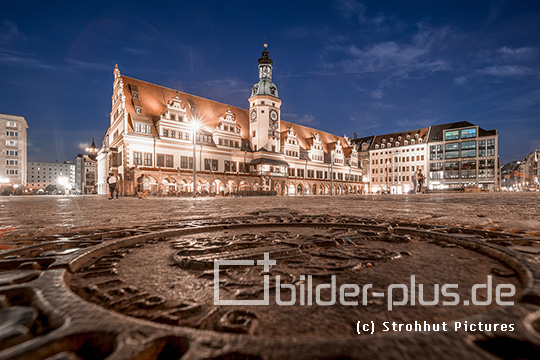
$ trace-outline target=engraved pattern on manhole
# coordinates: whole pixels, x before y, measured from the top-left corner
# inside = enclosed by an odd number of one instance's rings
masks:
[[[73,274],[69,281],[70,288],[80,296],[105,308],[131,316],[165,324],[219,332],[230,332],[270,337],[332,337],[355,336],[357,320],[370,319],[380,324],[385,321],[427,321],[431,323],[460,319],[496,308],[497,304],[479,307],[460,304],[453,306],[441,306],[443,299],[433,306],[398,306],[387,312],[388,286],[392,284],[410,284],[413,274],[417,285],[423,284],[425,301],[434,300],[434,284],[460,284],[455,291],[462,299],[470,299],[473,284],[486,284],[488,274],[493,276],[493,286],[500,284],[514,284],[520,293],[519,278],[515,272],[497,260],[454,244],[442,241],[434,241],[428,232],[405,234],[368,226],[357,227],[340,224],[316,225],[302,224],[298,226],[243,226],[227,229],[204,229],[168,239],[152,240],[118,248],[96,259]],[[270,268],[270,306],[214,306],[214,260],[262,260],[265,253],[277,264]],[[251,300],[263,298],[263,266],[228,266],[220,270],[220,291],[222,299]],[[337,290],[335,306],[319,306],[315,304],[317,285],[332,283],[332,275],[335,275]],[[357,306],[340,306],[339,289],[342,284],[373,285],[368,292],[346,299],[360,302]],[[296,303],[291,306],[277,306],[276,301],[276,278],[278,274],[283,284],[294,284]],[[281,292],[282,301],[291,301],[291,291],[289,287]],[[332,301],[332,294],[327,290],[321,290],[321,301]],[[384,297],[373,296],[374,293],[385,293]],[[393,295],[401,299],[403,294],[399,292]],[[310,282],[302,275],[312,275]],[[481,293],[480,299],[484,300],[487,294]],[[311,295],[312,305],[306,305]],[[301,306],[301,292],[305,304]]]

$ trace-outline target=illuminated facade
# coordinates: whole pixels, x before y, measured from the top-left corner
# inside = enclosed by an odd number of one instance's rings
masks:
[[[428,183],[430,188],[437,189],[468,188],[466,187],[480,188],[493,191],[499,188],[499,179],[498,135],[496,130],[486,130],[466,121],[453,123],[431,126],[428,143],[429,163],[429,174]]]
[[[370,188],[372,193],[384,193],[400,194],[407,193],[413,189],[412,177],[420,168],[425,176],[426,175],[427,161],[426,153],[427,146],[426,142],[428,137],[429,128],[423,128],[414,130],[376,136],[369,152],[370,158]]]
[[[28,126],[25,118],[21,116],[10,115],[4,114],[0,114],[0,142],[2,150],[0,154],[0,188],[4,189],[9,188],[14,190],[25,187],[27,183],[27,169],[27,132]]]
[[[109,171],[118,174],[120,192],[129,195],[134,193],[138,179],[143,172],[150,178],[152,193],[159,195],[189,194],[193,192],[193,167],[197,172],[197,193],[214,195],[274,193],[280,195],[357,194],[366,190],[357,147],[350,139],[285,121],[281,117],[281,102],[276,85],[272,81],[273,63],[265,46],[259,62],[259,81],[252,87],[248,110],[224,104],[121,75],[119,69],[115,68],[110,122],[98,156],[98,193],[107,193],[106,178]],[[201,125],[195,136],[195,158],[193,152],[193,123]]]
[[[75,173],[75,164],[70,161],[62,163],[56,162],[52,163],[46,162],[28,162],[27,178],[28,180],[28,187],[30,191],[37,192],[40,190],[46,190],[48,186],[51,191],[53,186],[58,190],[71,190],[75,189],[76,178]]]
[[[413,188],[413,175],[420,169],[425,177],[424,185],[427,189],[436,190],[479,188],[489,190],[499,189],[498,161],[498,135],[496,130],[485,130],[469,122],[464,121],[432,126],[414,130],[400,132],[352,140],[364,150],[369,149],[369,168],[363,165],[366,174],[369,174],[369,193],[386,193],[401,194],[410,192]]]
[[[75,178],[75,189],[78,193],[85,194],[91,194],[96,191],[97,169],[97,163],[96,159],[92,159],[89,155],[83,154],[79,154],[75,159]]]

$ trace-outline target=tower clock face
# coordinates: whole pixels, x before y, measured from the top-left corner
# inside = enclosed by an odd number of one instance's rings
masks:
[[[278,115],[277,111],[272,109],[270,112],[270,116],[271,120],[276,120],[278,119]]]
[[[251,122],[255,122],[257,119],[257,114],[255,110],[254,109],[251,113],[250,118],[251,116]]]

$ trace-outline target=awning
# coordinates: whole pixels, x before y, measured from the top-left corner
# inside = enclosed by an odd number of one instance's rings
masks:
[[[251,165],[256,165],[263,164],[268,165],[285,166],[289,166],[289,165],[286,161],[282,160],[267,158],[257,158],[259,159],[255,159],[250,162]]]

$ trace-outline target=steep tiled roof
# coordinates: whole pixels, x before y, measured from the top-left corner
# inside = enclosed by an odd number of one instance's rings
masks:
[[[375,140],[375,135],[373,135],[369,136],[360,138],[353,139],[352,142],[356,143],[358,147],[359,151],[362,151],[362,147],[365,143],[367,146],[367,150],[370,150],[373,144],[374,138]]]
[[[160,119],[160,115],[167,110],[167,102],[173,99],[176,95],[180,98],[188,116],[193,116],[192,105],[201,121],[201,129],[211,133],[218,125],[220,116],[224,114],[228,108],[236,115],[236,122],[241,128],[241,134],[244,139],[249,139],[249,111],[247,110],[225,104],[143,81],[122,75],[127,110],[132,118],[139,122],[144,122],[153,125]],[[350,150],[346,146],[345,138],[319,130],[281,120],[280,125],[282,136],[291,125],[295,131],[301,148],[308,150],[311,145],[311,138],[318,132],[324,151],[328,152],[332,149],[335,142],[340,139],[347,157]],[[135,86],[138,93],[138,99],[133,99],[131,89]],[[135,111],[134,102],[142,108],[142,114],[138,115]],[[156,135],[154,126],[153,134]]]
[[[376,135],[371,148],[372,150],[374,145],[388,144],[392,138],[392,147],[395,147],[395,142],[399,141],[401,146],[403,146],[406,139],[409,143],[409,145],[411,140],[423,139],[422,140],[423,143],[427,142],[427,137],[429,133],[429,127],[424,128],[399,132],[388,134],[380,135]],[[397,140],[400,138],[401,136],[401,140]],[[409,137],[407,140],[407,135]],[[418,137],[415,136],[418,135]]]
[[[128,77],[122,76],[126,98],[126,107],[129,113],[139,121],[148,123],[154,125],[160,118],[161,114],[166,112],[168,102],[178,95],[188,116],[194,116],[193,109],[201,121],[201,129],[205,131],[212,132],[216,129],[219,121],[219,117],[225,113],[229,107],[236,116],[236,120],[242,128],[242,137],[247,138],[249,137],[248,111],[243,109],[171,89]],[[138,99],[135,99],[142,108],[142,115],[135,114],[135,110],[130,85],[135,85],[138,92]]]

